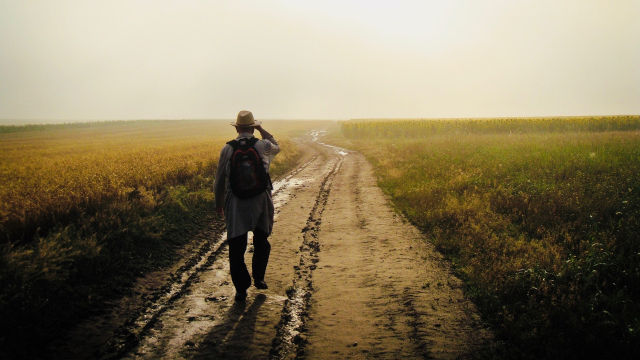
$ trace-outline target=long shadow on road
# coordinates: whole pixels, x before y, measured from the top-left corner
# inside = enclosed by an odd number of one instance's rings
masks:
[[[265,302],[267,298],[264,294],[258,294],[247,309],[247,303],[243,302],[237,302],[229,308],[224,321],[219,325],[215,327],[207,334],[199,347],[195,349],[192,358],[197,359],[233,359],[252,358],[249,345],[253,343],[254,336],[256,331],[256,322],[258,313],[260,308]]]

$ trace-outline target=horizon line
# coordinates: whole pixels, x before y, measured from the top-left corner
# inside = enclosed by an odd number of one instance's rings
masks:
[[[305,118],[261,118],[260,121],[350,121],[373,120],[443,120],[466,119],[514,119],[557,118],[601,117],[615,117],[640,116],[640,114],[609,114],[607,115],[558,115],[536,116],[504,116],[458,117],[381,117],[379,118],[369,117],[342,119],[326,119],[319,118],[315,119]],[[232,121],[236,119],[232,118],[186,118],[164,119],[154,119],[150,118],[146,119],[142,118],[138,119],[10,119],[0,119],[0,126],[16,126],[15,124],[2,124],[5,122],[15,122],[22,123],[17,126],[24,125],[55,125],[85,123],[97,122],[134,121]]]

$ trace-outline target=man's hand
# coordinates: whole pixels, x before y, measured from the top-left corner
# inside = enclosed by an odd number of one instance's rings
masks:
[[[220,217],[224,217],[224,211],[223,207],[217,207],[216,210],[216,214],[220,216]]]
[[[259,125],[254,128],[259,131],[263,139],[267,138],[271,136],[265,129],[263,129],[261,125]]]

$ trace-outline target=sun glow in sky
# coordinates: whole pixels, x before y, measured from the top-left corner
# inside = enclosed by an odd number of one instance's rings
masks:
[[[640,1],[634,0],[490,0],[426,1],[336,0],[314,1],[289,0],[181,1],[0,1],[0,119],[46,119],[57,120],[232,118],[242,109],[252,110],[257,118],[330,119],[401,117],[471,117],[640,114]]]

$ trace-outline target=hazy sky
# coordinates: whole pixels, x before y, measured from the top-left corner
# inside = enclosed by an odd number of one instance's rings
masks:
[[[338,119],[374,117],[463,117],[640,114],[640,0],[502,0],[416,1],[344,0],[122,1],[10,1],[0,0],[0,119],[149,119],[234,118],[240,109],[252,110],[257,118],[293,118]]]

